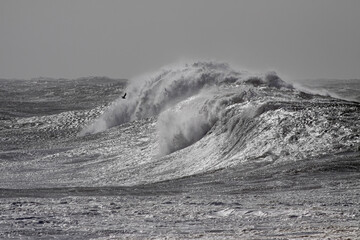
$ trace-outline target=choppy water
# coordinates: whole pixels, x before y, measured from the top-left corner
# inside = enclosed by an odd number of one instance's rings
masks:
[[[157,238],[168,237],[179,238],[252,239],[354,237],[359,236],[360,121],[359,80],[339,80],[289,83],[279,78],[276,73],[252,73],[237,70],[224,63],[200,62],[167,67],[157,72],[128,81],[99,78],[86,78],[74,80],[35,79],[31,80],[0,80],[0,195],[1,199],[0,238],[42,238],[74,239],[93,238]],[[124,92],[128,93],[125,100],[120,97]]]

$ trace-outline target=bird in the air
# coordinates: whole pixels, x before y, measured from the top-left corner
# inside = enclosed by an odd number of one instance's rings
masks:
[[[124,100],[126,97],[127,93],[125,93],[122,97]]]

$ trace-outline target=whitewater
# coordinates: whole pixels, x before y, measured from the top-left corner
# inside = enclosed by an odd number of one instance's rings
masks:
[[[196,62],[168,65],[157,71],[128,80],[91,77],[72,80],[42,78],[30,80],[0,80],[0,204],[0,238],[36,239],[40,238],[71,239],[173,238],[228,239],[303,239],[345,238],[356,239],[360,234],[360,184],[360,80],[340,80],[292,82],[282,78],[275,72],[256,73],[238,69],[226,63],[212,62]],[[126,98],[120,98],[126,92]]]

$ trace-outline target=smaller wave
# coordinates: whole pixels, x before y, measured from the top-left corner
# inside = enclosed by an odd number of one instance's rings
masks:
[[[293,82],[292,84],[294,88],[304,93],[308,94],[334,98],[352,102],[360,102],[360,91],[359,89],[360,85],[360,81],[355,79],[356,80],[323,80],[319,79],[319,80],[313,79],[315,80],[306,80]]]
[[[322,96],[335,98],[339,99],[343,99],[340,96],[335,93],[329,91],[323,88],[319,89],[315,89],[310,87],[308,87],[302,84],[297,83],[293,83],[293,86],[298,90],[304,93],[305,93],[313,95],[317,95]]]

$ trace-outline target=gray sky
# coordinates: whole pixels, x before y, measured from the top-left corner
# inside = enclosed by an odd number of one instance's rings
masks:
[[[250,0],[246,1],[236,0],[117,0],[0,0],[0,78],[31,78],[40,76],[74,78],[86,76],[103,76],[128,78],[158,69],[162,66],[182,60],[207,59],[227,61],[251,70],[275,70],[282,76],[293,79],[306,78],[360,78],[360,0]]]

